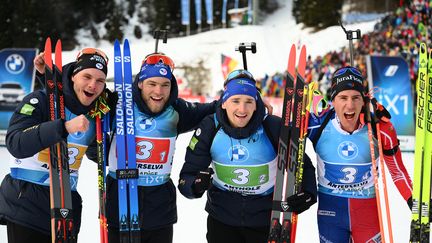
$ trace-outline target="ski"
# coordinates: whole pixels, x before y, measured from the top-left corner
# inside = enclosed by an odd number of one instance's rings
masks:
[[[76,242],[76,238],[74,230],[72,211],[72,202],[68,152],[66,139],[61,140],[63,141],[49,147],[49,153],[50,197],[51,219],[51,235],[53,243],[68,242]],[[59,119],[65,119],[65,113],[62,78],[62,48],[60,39],[56,42],[55,51],[55,63],[53,63],[52,54],[51,39],[48,37],[45,43],[44,57],[45,63],[45,86],[48,99],[49,116],[49,120],[53,121]]]
[[[291,127],[290,137],[288,149],[288,155],[287,174],[285,184],[285,190],[284,199],[295,194],[295,193],[299,192],[300,185],[296,176],[298,175],[297,171],[300,170],[299,163],[299,155],[305,151],[300,151],[300,133],[302,121],[303,98],[305,85],[304,78],[306,63],[306,48],[303,46],[300,53],[298,66],[297,69],[297,75],[294,86],[295,87],[294,92]],[[297,222],[296,223],[297,218],[293,212],[284,212],[280,240],[284,243],[291,243],[295,242],[295,229]],[[301,154],[301,161],[303,157],[303,154]]]
[[[282,116],[278,147],[278,158],[275,184],[274,188],[273,203],[271,217],[269,236],[268,243],[278,243],[281,231],[281,225],[280,220],[281,212],[287,209],[287,205],[283,201],[283,187],[288,155],[288,139],[290,135],[290,131],[289,127],[291,114],[293,91],[295,73],[296,51],[295,44],[291,46],[288,63],[288,71],[285,84],[283,105],[282,112]]]
[[[295,129],[299,131],[298,144],[297,142],[298,147],[297,154],[293,154],[296,164],[295,179],[293,195],[302,191],[303,174],[304,160],[306,141],[307,130],[308,126],[309,112],[307,108],[309,97],[309,84],[305,81],[306,55],[306,48],[307,47],[303,46],[301,51],[298,69],[296,84],[296,91],[299,92],[298,97],[299,102],[297,106],[297,116]],[[291,236],[291,242],[295,242],[297,223],[298,218],[296,213],[293,213],[291,219],[292,217]],[[298,122],[301,122],[298,129]]]
[[[432,82],[432,59],[430,55],[428,63],[427,48],[426,43],[421,43],[419,50],[419,70],[416,84],[417,98],[415,149],[415,157],[413,191],[412,198],[413,202],[411,227],[410,236],[410,242],[429,242],[430,226],[429,218],[430,210],[430,192],[431,158],[431,146],[426,142],[430,141],[430,136],[432,128],[431,123],[432,121],[428,119],[432,114],[432,104],[430,103]]]
[[[116,133],[117,155],[117,167],[116,176],[118,181],[120,242],[140,242],[140,234],[138,204],[138,190],[137,185],[138,171],[136,168],[136,156],[134,126],[133,104],[132,93],[132,78],[130,50],[128,41],[126,39],[123,46],[123,56],[122,56],[120,44],[117,39],[114,44],[114,61],[115,67],[114,71],[115,89],[118,93],[118,100],[116,110]]]
[[[288,207],[285,201],[287,197],[295,193],[296,175],[298,164],[298,153],[300,134],[300,128],[302,121],[301,113],[302,111],[303,96],[305,85],[303,80],[306,62],[306,51],[304,46],[301,50],[297,75],[295,70],[296,52],[295,45],[292,45],[290,52],[288,64],[288,72],[286,80],[282,116],[282,121],[278,149],[278,160],[272,210],[271,215],[271,221],[268,243],[289,242],[295,242],[294,238],[291,237],[293,224],[292,219],[293,214],[287,211]],[[280,223],[281,217],[281,212],[283,215],[283,220],[282,224]]]

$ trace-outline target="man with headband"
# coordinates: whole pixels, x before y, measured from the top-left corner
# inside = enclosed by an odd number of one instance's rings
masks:
[[[215,114],[209,115],[202,121],[192,137],[186,152],[185,162],[181,171],[178,188],[185,197],[192,199],[202,197],[206,190],[208,199],[205,210],[208,212],[206,241],[210,243],[227,242],[237,242],[260,243],[267,242],[270,226],[273,195],[277,166],[278,142],[280,130],[281,118],[273,115],[267,115],[260,95],[255,86],[255,81],[251,73],[245,70],[236,70],[229,74],[225,84],[224,92],[220,100]],[[315,170],[308,156],[305,155],[303,191],[287,199],[289,211],[299,213],[303,212],[316,202],[316,189]]]
[[[84,154],[96,161],[95,120],[88,114],[95,106],[95,101],[102,95],[109,96],[111,103],[115,103],[115,98],[105,87],[108,59],[102,51],[92,48],[86,48],[79,53],[76,61],[63,66],[62,78],[66,118],[49,121],[48,116],[48,98],[44,90],[38,90],[26,96],[17,107],[10,120],[6,138],[6,145],[11,155],[10,162],[11,173],[5,177],[0,187],[0,223],[7,224],[8,242],[51,242],[49,158],[47,148],[67,138],[69,158],[70,177],[72,196],[74,231],[75,239],[79,231],[81,220],[82,200],[76,189],[78,178],[78,173]],[[43,53],[34,58],[34,64],[37,70],[37,78],[44,84],[45,63]]]
[[[167,56],[156,52],[146,57],[136,77],[132,87],[134,106],[136,150],[136,161],[139,172],[138,185],[139,221],[141,242],[150,243],[171,243],[173,239],[173,224],[177,222],[176,196],[175,187],[170,177],[173,161],[176,140],[177,136],[193,129],[207,115],[215,112],[216,102],[204,104],[187,102],[178,97],[178,88],[176,79],[173,74],[174,62]],[[113,136],[109,154],[109,175],[107,179],[107,202],[108,238],[110,243],[119,242],[118,183],[116,179],[117,160],[116,147],[116,137]]]
[[[367,126],[364,122],[364,106],[366,97],[362,74],[357,68],[347,66],[335,71],[332,78],[331,99],[333,107],[318,115],[311,114],[309,122],[309,137],[313,144],[317,157],[318,183],[318,225],[320,242],[381,242],[380,228],[379,223],[370,149]],[[389,119],[389,114],[383,109],[376,114],[379,120],[384,159],[394,182],[401,195],[410,207],[412,206],[411,194],[412,190],[412,184],[406,169],[403,164],[395,130]],[[377,144],[375,139],[375,151],[378,152]]]

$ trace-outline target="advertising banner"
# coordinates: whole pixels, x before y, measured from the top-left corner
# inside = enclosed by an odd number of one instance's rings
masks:
[[[11,116],[16,107],[26,95],[33,91],[34,83],[34,73],[35,75],[33,60],[37,54],[37,49],[4,49],[0,51],[0,144],[4,144],[4,138],[9,122]]]
[[[411,84],[409,74],[408,66],[405,60],[401,57],[387,56],[368,56],[367,61],[369,87],[377,87],[374,97],[389,111],[392,117],[391,120],[395,127],[400,141],[400,147],[402,151],[414,151],[415,138],[414,113],[414,101],[412,95]]]

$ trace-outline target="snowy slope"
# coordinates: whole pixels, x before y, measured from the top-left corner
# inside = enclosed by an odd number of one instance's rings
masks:
[[[235,47],[241,42],[257,42],[257,54],[248,53],[248,68],[258,79],[266,74],[271,74],[286,70],[289,49],[292,43],[299,44],[306,44],[308,52],[312,57],[324,54],[331,50],[336,50],[347,44],[344,32],[338,25],[315,33],[310,33],[310,29],[303,29],[301,25],[296,25],[291,13],[291,1],[286,1],[286,5],[267,18],[261,26],[239,26],[235,28],[219,29],[192,36],[169,39],[167,44],[159,43],[159,50],[172,57],[177,67],[183,64],[196,63],[200,60],[204,60],[206,67],[210,69],[213,87],[209,94],[213,94],[222,88],[223,79],[221,69],[221,53],[227,55],[239,61],[238,68],[242,68],[241,54],[235,51]],[[154,50],[155,44],[153,38],[147,35],[142,39],[138,40],[130,36],[130,42],[132,54],[133,74],[138,72],[143,58]],[[346,25],[346,29],[359,29],[364,33],[371,31],[376,21]],[[103,41],[97,44],[109,57],[113,56],[113,44]],[[79,49],[64,53],[64,63],[73,61]],[[113,61],[110,59],[108,76],[113,77]]]

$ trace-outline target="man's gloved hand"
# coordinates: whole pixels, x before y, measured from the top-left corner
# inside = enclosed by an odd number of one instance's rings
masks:
[[[288,197],[286,201],[289,207],[288,211],[293,212],[299,214],[310,208],[313,204],[317,201],[315,196],[305,191],[293,195]]]
[[[214,172],[212,168],[207,168],[206,170],[198,172],[197,176],[196,176],[193,184],[192,185],[192,189],[195,195],[200,196],[208,189],[211,183],[211,177]]]
[[[412,203],[412,198],[411,196],[408,200],[407,198],[407,203],[410,209],[411,210],[412,210],[413,202]]]

